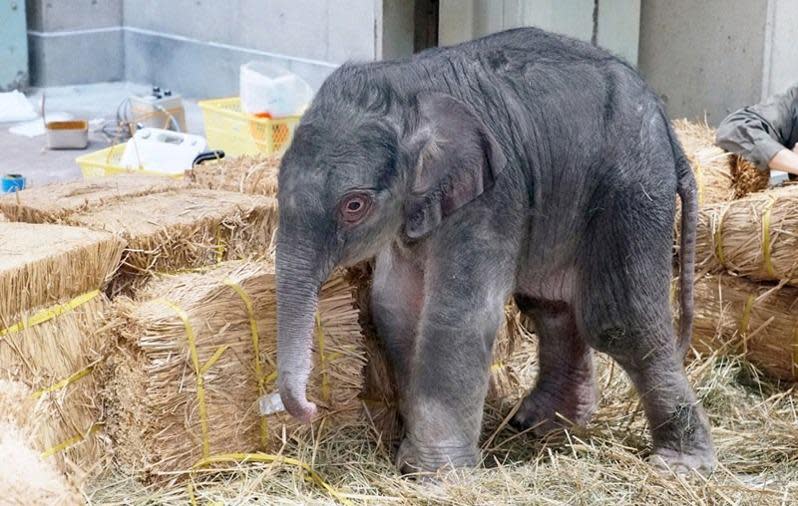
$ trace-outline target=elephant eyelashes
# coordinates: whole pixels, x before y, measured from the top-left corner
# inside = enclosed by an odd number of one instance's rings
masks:
[[[344,223],[348,225],[353,225],[362,221],[371,209],[372,205],[372,200],[371,196],[363,192],[355,192],[344,196],[339,205],[339,213]]]

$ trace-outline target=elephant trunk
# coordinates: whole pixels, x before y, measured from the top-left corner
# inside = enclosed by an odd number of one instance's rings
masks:
[[[276,262],[278,339],[277,343],[278,377],[278,386],[282,402],[285,408],[291,415],[305,423],[309,423],[316,413],[316,405],[306,398],[306,389],[312,366],[312,347],[315,316],[318,305],[318,293],[324,277],[318,275],[318,264],[315,260],[316,254],[309,248],[301,251],[294,245],[286,245],[286,241],[278,241]]]

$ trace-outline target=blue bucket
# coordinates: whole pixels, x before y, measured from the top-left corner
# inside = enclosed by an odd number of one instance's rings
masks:
[[[2,192],[7,193],[16,192],[24,189],[26,181],[22,175],[16,174],[8,174],[2,177]]]

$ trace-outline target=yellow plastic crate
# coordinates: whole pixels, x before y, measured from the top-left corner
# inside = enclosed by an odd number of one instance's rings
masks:
[[[165,177],[177,179],[182,178],[182,174],[178,175],[167,175],[160,172],[156,172],[126,168],[119,165],[121,159],[125,148],[125,144],[119,144],[78,157],[76,161],[85,179],[111,176],[123,174],[136,174]]]
[[[242,112],[239,97],[228,98],[200,101],[198,104],[203,113],[206,137],[210,148],[224,151],[227,156],[233,156],[263,154],[278,154],[285,151],[293,137],[294,132],[301,116],[284,117],[273,119],[261,118]]]

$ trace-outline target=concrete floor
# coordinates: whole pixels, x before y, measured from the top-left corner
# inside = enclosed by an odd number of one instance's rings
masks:
[[[30,138],[10,133],[8,129],[16,123],[0,123],[0,174],[18,173],[26,177],[28,186],[40,185],[52,182],[76,180],[82,177],[75,160],[79,156],[109,146],[109,142],[102,133],[95,128],[90,128],[89,145],[85,150],[46,150],[46,139],[45,135]],[[120,103],[129,96],[146,94],[149,90],[150,86],[119,82],[29,90],[27,95],[37,112],[40,108],[42,94],[46,92],[46,113],[67,113],[76,118],[92,120],[101,119],[113,120]],[[201,112],[193,99],[184,99],[184,107],[186,111],[186,124],[189,133],[204,134]]]

